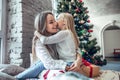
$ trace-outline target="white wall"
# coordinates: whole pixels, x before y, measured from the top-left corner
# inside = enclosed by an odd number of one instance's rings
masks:
[[[117,16],[120,16],[120,14],[114,14],[116,15],[103,16],[95,18],[93,18],[91,19],[91,23],[95,24],[94,25],[93,30],[94,30],[93,35],[95,37],[97,37],[98,41],[98,43],[101,47],[101,41],[102,33],[101,35],[102,30],[106,27],[109,27],[106,25],[110,24],[113,25],[113,21],[116,20],[116,21],[120,21],[120,18]],[[119,23],[116,23],[116,25],[118,25],[120,27]]]
[[[105,54],[106,57],[111,57],[115,55],[113,53],[115,48],[120,48],[120,30],[108,30],[104,32],[104,42],[105,52],[104,50]]]
[[[98,45],[100,45],[101,49],[100,54],[103,54],[103,57],[105,57],[104,52],[104,47],[103,34],[104,30],[111,25],[113,25],[113,21],[115,20],[118,22],[114,24],[119,26],[117,27],[120,27],[120,8],[119,4],[120,6],[119,0],[107,0],[103,1],[99,0],[84,0],[85,6],[89,8],[88,9],[89,13],[88,13],[90,16],[91,23],[95,24],[94,25],[93,31],[95,32],[92,33],[93,37],[96,37],[98,41]],[[120,42],[119,40],[118,43]]]
[[[98,45],[100,45],[101,49],[100,54],[103,54],[103,57],[105,57],[104,54],[104,46],[103,37],[103,33],[106,28],[110,26],[113,26],[113,22],[114,20],[118,21],[114,24],[117,25],[119,28],[120,26],[120,21],[119,23],[120,19],[120,17],[119,19],[120,14],[113,14],[115,15],[111,15],[107,16],[108,15],[94,18],[91,19],[91,23],[95,24],[94,25],[93,30],[95,31],[92,33],[93,37],[96,37],[98,41]]]

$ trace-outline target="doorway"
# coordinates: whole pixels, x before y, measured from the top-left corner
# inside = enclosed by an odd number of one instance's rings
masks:
[[[115,48],[116,49],[120,49],[120,22],[119,22],[115,20],[114,21],[108,24],[103,28],[101,32],[102,36],[101,35],[102,40],[101,38],[102,42],[101,41],[102,45],[101,43],[102,47],[102,50],[103,58],[109,58],[110,61],[112,59],[113,61],[114,57],[119,57],[118,61],[119,60],[120,62],[120,56],[118,55],[114,55],[113,53]]]

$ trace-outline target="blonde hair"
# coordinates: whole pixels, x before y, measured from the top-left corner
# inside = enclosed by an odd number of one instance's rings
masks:
[[[46,19],[47,19],[47,16],[49,14],[53,15],[51,11],[43,11],[43,12],[41,12],[41,13],[37,14],[37,16],[35,17],[34,26],[36,30],[41,34],[45,36],[49,36],[49,35],[52,35],[46,31],[46,27],[48,26],[46,25]],[[32,60],[33,60],[33,62],[36,60],[37,57],[36,57],[36,52],[35,52],[35,43],[36,43],[36,41],[38,39],[38,37],[34,35],[33,40],[32,40],[32,57],[33,59]],[[54,59],[56,58],[58,59],[58,55],[57,54],[55,54],[55,52],[53,51],[54,48],[51,48],[51,46],[50,45],[46,45],[46,48],[48,49],[49,52],[50,52],[50,54]],[[52,46],[53,47],[53,46]]]
[[[62,19],[66,21],[65,23],[66,25],[66,29],[69,29],[72,33],[76,47],[77,50],[79,46],[79,41],[74,27],[74,20],[72,15],[68,13],[62,13],[60,14],[59,14],[58,18]]]

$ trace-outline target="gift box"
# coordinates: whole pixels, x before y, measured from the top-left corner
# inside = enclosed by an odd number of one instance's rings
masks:
[[[99,75],[100,73],[100,67],[90,63],[87,61],[83,59],[83,61],[82,59],[83,65],[81,67],[83,75],[87,76],[88,77],[95,77]]]

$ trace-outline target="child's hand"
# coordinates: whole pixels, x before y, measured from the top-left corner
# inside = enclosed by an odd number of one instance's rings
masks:
[[[80,69],[78,64],[75,62],[70,66],[69,72],[70,71],[75,71],[76,72]]]
[[[71,68],[69,66],[66,66],[65,71],[67,71]]]
[[[82,64],[81,61],[76,60],[70,67],[69,71],[73,71],[78,72],[80,71],[80,68]]]

